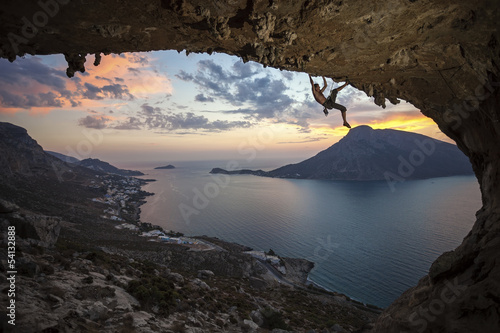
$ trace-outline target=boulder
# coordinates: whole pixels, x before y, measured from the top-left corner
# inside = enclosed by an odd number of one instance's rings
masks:
[[[30,240],[41,246],[48,247],[53,246],[57,241],[61,228],[61,218],[59,217],[40,215],[28,215],[24,216],[15,214],[8,218],[12,225],[16,226],[16,237]]]
[[[172,279],[176,282],[181,284],[184,283],[184,278],[181,274],[171,272],[173,273],[168,274],[168,277]]]
[[[259,329],[259,325],[254,322],[254,321],[246,319],[245,318],[242,324],[242,328],[246,329],[249,332],[255,332]]]
[[[199,270],[198,273],[198,278],[201,279],[206,280],[211,279],[214,275],[214,273],[210,270]]]
[[[202,289],[209,290],[211,289],[209,285],[197,278],[195,278],[195,279],[191,281],[195,286],[197,286]]]
[[[97,321],[105,318],[109,310],[102,302],[98,301],[97,301],[89,308],[87,313],[89,317],[89,319],[93,321]]]
[[[259,290],[265,289],[268,285],[268,284],[265,280],[258,278],[254,277],[250,277],[249,280],[250,286],[255,289],[261,289]]]
[[[259,310],[255,310],[250,313],[250,316],[254,323],[255,323],[259,326],[262,326],[264,323],[264,318],[262,314]]]

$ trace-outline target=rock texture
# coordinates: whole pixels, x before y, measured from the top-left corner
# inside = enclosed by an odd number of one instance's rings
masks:
[[[6,230],[9,225],[14,226],[16,231],[16,236],[23,239],[30,244],[46,247],[50,247],[54,245],[58,239],[61,227],[61,218],[30,213],[31,212],[20,211],[19,207],[13,203],[0,198],[0,223],[2,230]],[[7,237],[7,233],[3,233],[2,236]]]
[[[97,54],[95,65],[100,62],[101,54],[168,49],[185,50],[189,52],[223,52],[279,68],[327,76],[339,80],[349,79],[353,86],[366,92],[379,106],[404,100],[411,103],[436,122],[442,131],[449,136],[470,159],[481,188],[483,205],[477,216],[477,222],[460,247],[440,257],[416,288],[407,292],[386,311],[375,328],[378,332],[398,332],[402,330],[468,332],[470,327],[498,327],[500,293],[498,261],[500,225],[500,92],[498,83],[500,56],[498,25],[500,14],[497,0],[445,0],[437,2],[422,0],[354,1],[300,0],[296,1],[260,0],[225,0],[208,2],[201,0],[161,0],[131,1],[106,0],[91,3],[76,1],[48,0],[39,2],[3,2],[0,6],[0,56],[12,60],[26,53],[33,54],[64,53],[69,65],[67,73],[70,78],[77,71],[84,71],[86,54]],[[438,308],[440,295],[446,295],[447,285],[456,281],[463,287],[458,297]],[[419,309],[429,309],[431,314],[420,321]]]

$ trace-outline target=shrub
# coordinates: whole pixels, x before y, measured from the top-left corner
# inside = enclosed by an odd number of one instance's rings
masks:
[[[180,295],[175,291],[174,284],[169,280],[163,277],[159,277],[149,274],[145,274],[140,280],[133,280],[128,283],[127,290],[130,293],[140,302],[142,307],[146,309],[150,309],[155,306],[159,307],[160,313],[168,313],[170,307],[176,304],[174,300],[180,298]]]
[[[273,311],[275,310],[268,308],[266,308],[262,310],[261,311],[264,318],[264,322],[262,327],[265,328],[272,330],[276,328],[277,329],[289,330],[290,329],[286,323],[284,322],[283,315],[278,311]]]

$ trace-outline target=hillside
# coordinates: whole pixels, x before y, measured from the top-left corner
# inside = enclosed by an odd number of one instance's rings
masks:
[[[68,163],[78,164],[80,161],[80,160],[74,157],[62,154],[57,152],[51,151],[45,151],[49,154],[60,159],[61,160]]]
[[[141,172],[132,170],[120,169],[112,165],[107,162],[102,161],[98,159],[87,158],[78,162],[78,165],[97,171],[120,175],[123,176],[136,176],[145,175]]]
[[[49,151],[45,152],[65,162],[81,166],[95,171],[119,175],[124,176],[137,176],[144,175],[142,172],[138,171],[122,169],[116,167],[107,162],[102,161],[98,159],[89,158],[82,160],[66,155],[57,152]]]

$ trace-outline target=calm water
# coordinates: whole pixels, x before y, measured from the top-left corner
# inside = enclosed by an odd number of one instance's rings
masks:
[[[365,303],[386,307],[404,291],[415,284],[427,273],[431,263],[442,253],[457,247],[470,230],[475,220],[475,212],[481,207],[479,187],[474,176],[439,178],[405,182],[397,185],[393,193],[385,181],[363,182],[312,180],[293,180],[266,178],[246,175],[209,175],[211,167],[226,167],[225,163],[198,164],[192,163],[176,164],[176,170],[145,170],[149,174],[143,178],[154,178],[158,180],[145,186],[144,190],[155,193],[142,208],[141,220],[189,235],[207,235],[246,245],[258,250],[273,250],[281,256],[307,258],[316,264],[310,275],[311,280],[329,290],[340,292]]]

